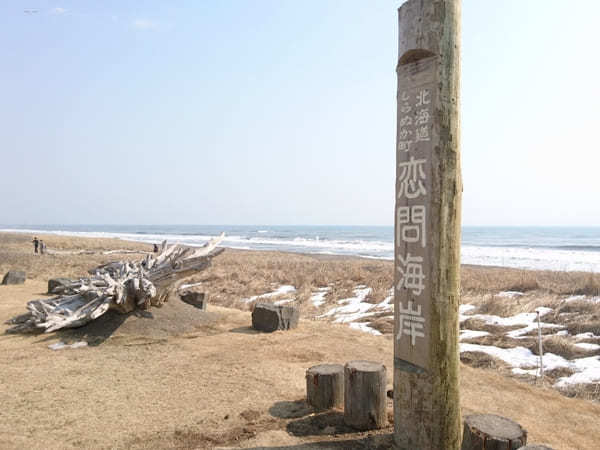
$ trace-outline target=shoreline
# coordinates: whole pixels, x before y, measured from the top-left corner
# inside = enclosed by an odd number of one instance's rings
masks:
[[[147,235],[156,237],[159,239],[139,239],[122,237],[130,233],[94,232],[64,231],[57,230],[53,231],[36,230],[0,229],[0,234],[31,235],[42,236],[46,238],[53,236],[57,237],[78,239],[109,240],[114,240],[130,244],[145,245],[160,244],[164,239],[169,243],[180,243],[194,247],[202,245],[204,240],[197,243],[184,243],[185,239],[166,239],[171,235]],[[235,251],[246,252],[267,252],[304,255],[321,258],[345,258],[380,261],[393,263],[393,257],[328,252],[316,252],[286,249],[254,248],[232,245],[222,245],[222,247]],[[581,273],[600,274],[600,254],[597,263],[595,261],[590,267],[598,265],[598,270],[591,269],[587,270],[579,268],[575,269],[532,267],[516,265],[488,264],[479,264],[470,262],[461,263],[461,267],[472,268],[509,269],[531,271],[546,271],[570,273]],[[554,250],[567,253],[567,250]],[[145,236],[143,233],[138,236]]]

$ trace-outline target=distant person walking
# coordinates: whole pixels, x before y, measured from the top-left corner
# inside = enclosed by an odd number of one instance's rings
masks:
[[[35,238],[32,240],[34,247],[34,253],[37,254],[38,252],[39,241],[37,237],[33,237]]]
[[[157,244],[154,244],[153,247],[153,252],[156,253],[157,253],[159,249],[158,248]]]

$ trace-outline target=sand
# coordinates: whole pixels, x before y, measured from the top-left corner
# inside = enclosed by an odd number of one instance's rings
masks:
[[[340,410],[316,415],[304,405],[306,368],[323,362],[342,363],[359,358],[380,361],[387,365],[390,388],[393,350],[391,339],[350,329],[347,325],[303,319],[296,330],[266,334],[252,331],[249,311],[215,305],[217,284],[212,284],[207,316],[188,309],[189,305],[172,303],[164,308],[150,310],[154,318],[133,315],[105,336],[97,330],[88,347],[53,351],[47,346],[62,340],[72,341],[93,336],[93,327],[85,334],[80,331],[37,335],[0,335],[0,448],[263,448],[324,449],[389,448],[392,426],[377,432],[356,433],[344,426]],[[474,369],[463,365],[461,369],[461,404],[463,413],[486,412],[504,415],[522,424],[529,432],[529,442],[546,443],[558,449],[593,449],[600,438],[600,404],[565,397],[553,390],[506,378],[491,370]],[[80,273],[103,260],[102,256],[75,257],[53,255],[52,260],[29,255],[30,242],[0,235],[0,243],[10,240],[0,251],[0,271],[21,262],[37,274],[21,286],[0,286],[0,322],[24,311],[25,301],[44,295],[47,277]],[[361,272],[378,273],[379,262],[365,262],[371,269],[355,269],[349,260],[332,258],[324,262],[318,258],[251,252],[230,252],[228,259],[204,276],[217,278],[228,260],[236,260],[241,266],[262,259],[268,278],[247,295],[254,295],[274,280],[299,285],[294,274],[278,274],[277,262],[283,258],[311,273],[311,265],[335,263],[348,268],[346,276],[356,278]],[[109,249],[123,246],[122,241],[93,243]],[[82,239],[63,239],[73,248],[85,245]],[[245,277],[237,265],[237,282]],[[223,298],[230,286],[224,286]]]

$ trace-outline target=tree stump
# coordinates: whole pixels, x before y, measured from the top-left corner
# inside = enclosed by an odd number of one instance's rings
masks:
[[[10,270],[10,271],[6,273],[3,279],[1,284],[3,285],[16,284],[21,284],[25,283],[26,275],[24,271],[20,271]]]
[[[464,423],[463,440],[461,450],[516,450],[527,444],[527,431],[517,423],[509,419],[500,416],[489,414],[474,414],[466,417]]]
[[[384,427],[387,423],[386,404],[387,400],[386,393],[386,368],[382,363],[367,361],[350,361],[345,366],[344,383],[345,387],[344,394],[344,420],[347,425],[359,430],[375,429]]]
[[[179,294],[180,298],[183,302],[187,303],[201,310],[206,310],[206,298],[205,293],[201,292],[191,292],[185,291]]]
[[[299,319],[299,311],[296,307],[281,305],[276,305],[268,303],[260,303],[255,305],[255,307],[252,313],[252,327],[255,329],[260,331],[271,332],[278,330],[287,330],[297,327]]]
[[[321,364],[309,368],[306,373],[307,397],[307,403],[317,410],[324,410],[332,408],[343,408],[344,404],[344,367],[340,364]]]

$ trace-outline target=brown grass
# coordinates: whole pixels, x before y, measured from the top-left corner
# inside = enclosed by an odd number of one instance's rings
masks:
[[[600,384],[595,383],[593,384],[581,384],[571,385],[567,387],[561,388],[560,392],[568,397],[587,400],[596,402],[600,401]]]
[[[563,357],[570,360],[571,359],[588,355],[590,352],[575,346],[573,342],[569,338],[561,336],[550,336],[544,338],[542,344],[544,354],[545,353],[552,353]],[[539,355],[539,346],[535,343],[529,348],[534,354]]]
[[[572,272],[538,271],[493,267],[471,266],[463,266],[461,273],[461,284],[464,293],[483,293],[491,291],[495,292],[511,290],[525,292],[537,290],[557,295],[600,295],[600,275],[586,272]]]
[[[498,325],[490,324],[480,319],[474,318],[470,318],[463,321],[460,325],[460,329],[474,330],[479,331],[486,331],[491,333],[494,335],[501,335],[509,331],[521,328],[523,327],[519,325],[509,326],[502,326]]]
[[[501,334],[493,334],[477,338],[463,340],[462,342],[477,344],[482,345],[495,346],[501,348],[513,348],[519,346],[525,347],[533,350],[532,348],[535,344],[535,340],[525,339],[516,339],[508,337],[503,333]]]
[[[594,321],[589,321],[581,323],[572,323],[568,324],[567,328],[570,334],[577,334],[582,333],[591,332],[596,335],[600,335],[600,320],[592,320]]]
[[[506,369],[508,366],[503,361],[485,353],[481,352],[462,352],[460,355],[460,359],[462,363],[469,365],[471,367],[481,369],[492,369],[490,370]]]

